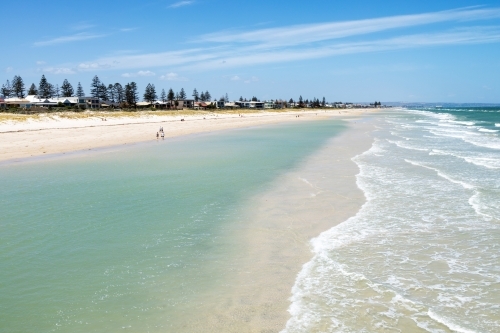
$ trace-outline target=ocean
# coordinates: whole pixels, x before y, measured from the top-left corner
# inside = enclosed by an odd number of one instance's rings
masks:
[[[373,145],[369,150],[352,159],[360,169],[357,179],[358,187],[364,192],[366,202],[356,215],[311,240],[313,259],[304,265],[296,280],[289,310],[291,317],[282,333],[303,332],[430,332],[436,333],[455,332],[464,333],[500,331],[500,107],[475,108],[435,108],[382,111],[377,119]]]
[[[9,162],[0,165],[0,332],[171,332],[188,331],[184,326],[198,319],[200,311],[214,302],[213,290],[228,284],[245,248],[232,238],[246,211],[248,199],[266,191],[277,177],[293,169],[326,142],[346,129],[346,123],[335,119],[266,126],[181,137],[145,143]]]

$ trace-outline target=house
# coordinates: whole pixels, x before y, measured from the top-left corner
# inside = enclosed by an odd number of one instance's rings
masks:
[[[270,100],[272,101],[265,101],[264,108],[265,109],[274,109],[275,107],[274,101]]]
[[[274,108],[277,109],[282,109],[287,108],[288,103],[286,101],[282,100],[276,100],[274,103]]]
[[[234,102],[225,102],[224,107],[224,108],[228,109],[232,109],[239,108],[239,106]]]
[[[5,101],[3,98],[0,98],[0,109],[4,109],[6,108]]]
[[[143,102],[137,102],[136,105],[137,107],[144,108],[150,107],[153,104],[149,102],[145,102],[145,101]]]
[[[195,100],[193,99],[186,99],[184,100],[183,101],[183,107],[190,108],[188,109],[192,109],[194,108]]]
[[[264,109],[264,102],[252,101],[237,101],[234,103],[240,107],[240,108],[259,109]]]
[[[206,109],[208,105],[204,102],[194,102],[194,104],[193,108],[197,110],[204,109],[202,110],[206,110]]]
[[[92,97],[64,97],[46,98],[42,98],[36,95],[28,95],[22,100],[15,98],[10,98],[5,101],[9,105],[14,105],[22,108],[41,107],[48,108],[46,107],[67,106],[77,106],[81,108],[100,108],[101,104],[100,100]]]
[[[25,109],[30,108],[31,108],[32,104],[33,103],[29,100],[25,98],[20,98],[14,97],[12,98],[6,98],[4,101],[6,107],[21,108]]]

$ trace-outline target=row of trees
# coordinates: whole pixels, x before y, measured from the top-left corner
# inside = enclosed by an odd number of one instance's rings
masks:
[[[21,77],[16,75],[11,81],[7,80],[5,84],[3,84],[0,90],[0,94],[6,98],[14,97],[23,98],[27,95],[37,95],[42,98],[63,97],[79,96],[80,97],[84,96],[84,91],[79,82],[76,92],[76,94],[71,84],[65,79],[61,86],[49,83],[43,74],[38,86],[38,88],[33,82],[26,92],[24,81]]]
[[[12,80],[12,82],[11,83],[8,79],[6,83],[7,84],[3,84],[0,90],[0,94],[4,96],[5,98],[12,97],[24,98],[25,86],[23,81],[21,77],[16,75]]]
[[[124,103],[135,106],[139,99],[137,84],[133,82],[128,83],[123,86],[119,83],[105,85],[96,74],[92,80],[90,88],[90,95],[94,98],[121,104]],[[37,87],[33,82],[27,92],[27,95],[37,95],[41,98],[66,97],[84,97],[85,93],[79,81],[76,91],[66,78],[61,86],[49,83],[43,74]],[[0,94],[6,98],[13,97],[24,98],[26,92],[24,83],[22,78],[16,75],[11,81],[7,80],[2,86],[0,90]],[[163,88],[159,97],[159,101],[165,102],[169,101],[171,106],[177,101],[186,99],[187,95],[183,87],[177,94],[170,88],[167,94]],[[304,99],[300,96],[297,103],[299,107],[309,106],[316,107],[325,107],[326,101],[324,97],[321,102],[318,98],[313,98],[312,100]],[[145,89],[143,96],[143,100],[150,103],[158,100],[158,96],[154,84],[148,84]],[[205,102],[211,101],[212,95],[207,91],[199,93],[196,88],[191,95],[196,102],[200,101]],[[230,101],[227,94],[219,99],[222,101]],[[260,101],[257,97],[253,96],[249,101]],[[247,101],[247,98],[240,97],[239,101]],[[375,107],[382,104],[379,102],[375,102]],[[292,97],[288,103],[295,103]]]

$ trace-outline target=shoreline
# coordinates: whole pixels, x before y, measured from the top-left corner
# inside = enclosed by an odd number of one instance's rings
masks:
[[[224,283],[201,295],[196,318],[179,318],[180,326],[170,327],[176,331],[225,332],[279,332],[285,329],[290,316],[288,311],[291,305],[292,288],[303,266],[313,257],[310,242],[314,237],[355,215],[365,201],[363,193],[356,185],[356,175],[359,171],[351,158],[368,149],[372,142],[373,123],[376,113],[361,109],[344,113],[326,112],[300,112],[301,117],[295,118],[296,113],[283,113],[264,116],[257,114],[242,118],[235,116],[215,120],[187,119],[183,122],[169,118],[164,123],[177,125],[168,127],[170,138],[233,129],[299,121],[317,121],[321,119],[335,119],[347,121],[347,128],[329,139],[320,148],[316,149],[295,168],[277,177],[264,191],[245,201],[242,218],[234,223],[227,235],[238,249],[226,265],[232,266]],[[37,131],[0,133],[0,138],[16,138],[22,141],[27,139],[22,135],[31,134],[38,144],[54,144],[53,148],[65,146],[64,135],[75,129],[43,128]],[[112,135],[99,142],[107,125],[95,127],[88,126],[79,128],[76,137],[86,144],[95,144],[97,148],[106,149],[120,146]],[[151,134],[151,128],[156,132],[160,122],[116,125],[113,135],[121,135],[130,130],[139,132],[136,138]],[[35,161],[39,158],[52,158],[56,156],[63,156],[64,152],[18,157],[24,161]],[[76,140],[66,147],[68,152],[80,154],[88,149],[74,149]],[[129,144],[155,142],[155,138],[130,142]],[[15,162],[16,158],[3,160],[3,149],[0,162]],[[5,146],[5,140],[0,140],[0,147]],[[20,152],[26,154],[29,148]],[[98,132],[101,137],[93,137]]]
[[[157,140],[156,133],[160,127],[164,127],[165,139],[191,134],[249,127],[286,122],[315,120],[327,117],[352,117],[375,113],[377,109],[359,109],[323,110],[319,109],[314,111],[308,110],[289,111],[281,112],[261,112],[243,113],[241,118],[237,112],[214,112],[197,114],[191,112],[163,115],[155,115],[150,113],[136,114],[132,117],[120,117],[102,118],[110,113],[96,113],[91,117],[82,118],[42,117],[38,120],[6,120],[0,121],[0,161],[4,162],[33,157],[67,153]]]
[[[366,201],[364,194],[357,186],[356,179],[359,169],[351,159],[355,156],[369,149],[373,141],[373,117],[359,118],[360,121],[350,122],[349,128],[327,141],[325,145],[302,162],[300,166],[278,177],[268,189],[252,198],[245,205],[245,218],[238,222],[230,234],[241,247],[237,256],[229,261],[233,262],[234,270],[228,280],[228,285],[217,287],[199,301],[207,306],[200,308],[199,316],[191,318],[180,327],[173,327],[179,331],[220,332],[282,332],[285,328],[290,316],[292,289],[303,266],[313,258],[310,241],[324,232],[354,216]]]

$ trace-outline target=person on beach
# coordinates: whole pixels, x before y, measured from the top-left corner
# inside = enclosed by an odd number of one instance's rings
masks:
[[[162,130],[161,137],[163,140],[164,138],[164,132]]]
[[[156,137],[158,140],[159,136],[159,132],[156,133]]]

